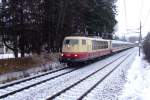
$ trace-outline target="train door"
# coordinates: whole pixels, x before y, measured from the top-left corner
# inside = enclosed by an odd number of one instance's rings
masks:
[[[110,39],[108,42],[108,47],[110,51],[111,54],[112,52],[112,41]]]
[[[88,58],[90,59],[92,56],[92,52],[91,54],[92,50],[92,41],[91,40],[87,40],[87,48]]]
[[[80,48],[82,52],[87,52],[87,40],[85,39],[81,39],[81,48]]]
[[[91,52],[91,47],[92,43],[91,45],[91,40],[87,40],[87,52]]]

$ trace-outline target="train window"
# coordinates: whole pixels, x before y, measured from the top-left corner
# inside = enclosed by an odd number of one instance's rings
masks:
[[[92,48],[93,50],[102,49],[108,48],[108,42],[106,41],[92,41],[92,45],[93,43]]]
[[[86,45],[86,40],[82,40],[82,45]]]
[[[100,49],[103,49],[108,48],[108,42],[106,41],[102,41],[100,43],[101,45]]]
[[[106,42],[104,40],[104,44],[103,48],[107,47],[106,46]]]
[[[108,42],[106,42],[106,48],[108,48]]]
[[[101,49],[101,43],[102,42],[98,41],[98,49]]]
[[[103,50],[105,46],[105,42],[102,42],[102,48]]]
[[[101,40],[100,45],[101,43],[100,49],[104,48],[103,47],[103,42]]]
[[[96,50],[97,48],[97,41],[93,40],[92,41],[92,50]]]
[[[76,39],[66,39],[64,42],[65,45],[74,45],[78,44],[78,40]]]
[[[103,50],[105,47],[105,40],[103,43]]]
[[[70,40],[65,40],[64,44],[70,44]]]
[[[105,45],[104,48],[108,48],[108,42],[105,41]]]

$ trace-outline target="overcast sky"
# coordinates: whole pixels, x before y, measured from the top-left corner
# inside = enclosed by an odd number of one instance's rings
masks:
[[[150,5],[150,0],[118,0],[116,4],[117,4],[118,8],[117,6],[118,16],[117,14],[116,18],[118,22],[117,27],[116,25],[117,30],[116,34],[120,36],[122,36],[124,34],[127,36],[135,35],[139,35],[139,33],[136,33],[140,31],[138,30],[140,26],[140,21],[141,19],[142,27],[142,35],[144,36],[146,35],[149,30],[150,32],[150,8],[149,3]]]

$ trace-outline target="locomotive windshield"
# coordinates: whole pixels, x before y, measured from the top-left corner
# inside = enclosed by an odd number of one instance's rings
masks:
[[[79,41],[76,39],[66,39],[64,42],[65,45],[74,45],[78,44]]]

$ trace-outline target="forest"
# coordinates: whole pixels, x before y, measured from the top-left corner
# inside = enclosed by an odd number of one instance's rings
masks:
[[[0,7],[0,37],[2,38],[2,42],[4,43],[7,48],[11,49],[14,53],[15,57],[18,57],[18,53],[21,53],[21,57],[24,57],[27,52],[27,54],[32,53],[42,54],[40,53],[44,51],[48,53],[61,51],[62,42],[65,36],[79,35],[82,36],[95,36],[97,35],[105,39],[112,39],[112,37],[114,33],[114,26],[115,26],[117,22],[115,18],[116,13],[117,15],[116,7],[115,2],[116,4],[116,0],[1,0]]]

